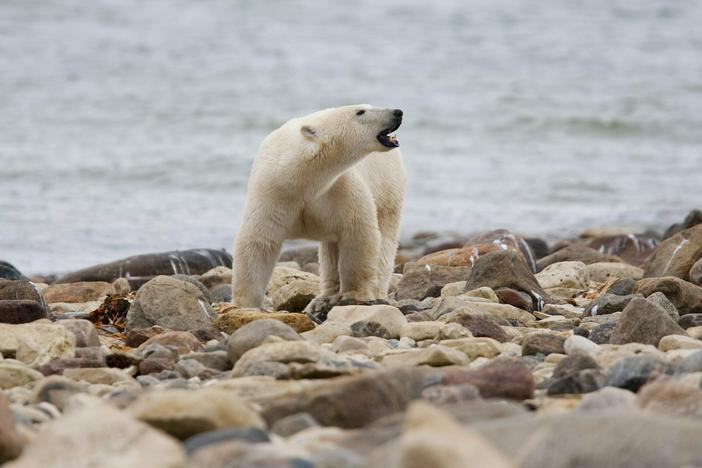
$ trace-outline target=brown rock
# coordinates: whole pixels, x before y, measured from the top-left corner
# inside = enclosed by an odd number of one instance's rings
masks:
[[[681,231],[685,230],[702,223],[702,210],[696,209],[689,212],[686,217],[682,223],[676,223],[670,226],[666,231],[662,239],[667,239],[671,237]]]
[[[593,239],[588,242],[587,246],[592,248],[607,255],[616,256],[631,265],[638,266],[656,249],[657,241],[652,238],[634,234],[622,234],[616,235],[599,236]]]
[[[466,267],[457,267],[411,263],[405,263],[403,271],[403,276],[398,285],[396,296],[397,300],[410,299],[421,300],[427,297],[439,297],[443,286],[449,283],[466,280],[470,273],[470,268]]]
[[[689,272],[695,262],[702,258],[702,225],[698,225],[680,232],[662,242],[658,247],[646,260],[642,265],[645,277],[661,277],[672,276],[680,278],[684,280],[689,280]]]
[[[277,312],[273,313],[264,312],[257,309],[239,309],[232,307],[221,312],[214,322],[214,327],[228,334],[232,333],[241,327],[253,321],[261,319],[269,319],[278,320],[286,324],[299,333],[311,330],[316,327],[311,319],[304,314],[296,313]]]
[[[504,331],[496,319],[486,313],[481,314],[464,314],[456,321],[470,330],[474,337],[489,337],[501,342],[505,342],[509,341],[509,338]]]
[[[500,250],[480,257],[476,262],[466,283],[465,292],[482,287],[489,287],[495,290],[502,288],[509,288],[526,293],[532,298],[537,310],[541,310],[544,303],[551,303],[555,302],[540,286],[531,270],[525,261],[522,255],[508,250]]]
[[[43,291],[43,295],[48,303],[82,303],[99,300],[101,298],[108,295],[116,294],[116,290],[112,284],[107,282],[78,282],[74,283],[68,283],[51,285]]]
[[[633,298],[624,309],[614,329],[610,340],[610,344],[623,344],[633,342],[657,346],[663,336],[675,334],[686,335],[686,331],[678,325],[663,308],[651,302],[641,298]]]
[[[566,338],[558,334],[545,332],[531,333],[525,338],[522,344],[522,355],[531,355],[542,354],[547,355],[553,353],[565,354],[564,345]]]
[[[569,261],[579,261],[583,263],[588,264],[603,262],[618,262],[622,261],[619,257],[608,255],[592,248],[579,243],[570,245],[558,250],[551,254],[537,261],[537,267],[539,271],[554,263]]]
[[[534,307],[533,300],[529,294],[509,288],[501,288],[495,291],[495,292],[501,304],[507,304],[529,312],[534,312]]]
[[[0,300],[0,323],[17,324],[26,323],[48,317],[46,311],[37,301],[24,299],[22,300]]]
[[[148,328],[137,328],[133,329],[128,332],[125,340],[125,344],[130,347],[137,347],[151,338],[155,336],[166,332],[166,330],[158,325],[155,325]]]
[[[647,297],[656,292],[662,292],[675,307],[681,315],[692,313],[702,313],[702,287],[700,287],[676,277],[662,277],[658,278],[647,278],[637,281],[634,292],[642,294]]]
[[[484,398],[502,398],[518,400],[533,398],[535,385],[531,371],[520,359],[500,357],[476,369],[457,368],[446,370],[441,380],[441,384],[450,385],[471,384],[478,388],[480,395]]]
[[[38,303],[39,307],[44,311],[45,315],[49,314],[50,310],[42,294],[33,283],[27,280],[8,280],[0,278],[0,301],[5,300],[30,300]]]
[[[76,347],[78,348],[93,347],[100,346],[100,343],[97,330],[94,324],[88,320],[78,319],[66,319],[57,321],[56,323],[64,327],[68,331],[73,334],[76,340]]]

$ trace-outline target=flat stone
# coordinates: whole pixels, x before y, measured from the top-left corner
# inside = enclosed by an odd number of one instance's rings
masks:
[[[129,413],[140,420],[179,439],[184,440],[197,434],[212,430],[228,428],[265,428],[265,422],[248,403],[224,390],[215,388],[206,388],[198,390],[157,390],[144,393],[128,408]]]
[[[547,355],[553,353],[565,353],[564,346],[566,338],[558,334],[552,333],[537,332],[528,335],[524,340],[522,344],[522,355],[531,355],[542,354]]]
[[[356,322],[375,323],[381,326],[386,330],[389,337],[394,338],[399,338],[405,325],[407,324],[407,320],[400,310],[390,305],[383,305],[361,306],[349,305],[351,306],[337,306],[331,309],[328,315],[328,321],[338,322],[347,324],[352,327]]]
[[[43,374],[18,361],[11,359],[0,360],[0,389],[8,389],[19,386],[23,386],[32,382],[43,379]]]
[[[614,280],[630,279],[637,280],[642,278],[644,273],[643,269],[629,264],[616,262],[599,262],[587,265],[586,268],[590,281],[597,283],[602,283]]]
[[[88,320],[78,319],[67,319],[56,322],[56,323],[64,327],[68,331],[73,334],[77,348],[93,347],[102,345],[99,340],[97,329],[94,324]]]
[[[407,351],[399,353],[388,354],[382,359],[382,364],[388,367],[401,366],[418,366],[425,365],[435,367],[454,365],[466,365],[470,362],[466,355],[460,351],[443,345],[433,345],[427,348]]]
[[[443,385],[471,384],[478,388],[480,395],[484,398],[506,398],[520,401],[526,399],[533,398],[535,384],[531,371],[520,359],[516,358],[499,357],[476,369],[456,368],[445,371],[441,380]]]
[[[471,337],[469,338],[465,338],[442,340],[440,344],[460,351],[466,355],[470,360],[474,360],[480,357],[493,358],[501,353],[500,343],[496,340],[486,337]]]
[[[134,379],[123,370],[111,368],[74,368],[70,369],[64,369],[63,376],[75,381],[83,381],[92,384],[100,384],[113,385],[120,382],[132,381]]]
[[[304,314],[279,312],[273,313],[265,312],[255,309],[241,309],[231,308],[221,312],[214,322],[214,326],[218,329],[228,334],[232,334],[236,330],[245,325],[256,320],[267,319],[278,320],[289,326],[299,333],[314,329],[315,326],[311,319]]]
[[[228,357],[232,363],[236,363],[245,352],[258,346],[271,336],[275,336],[287,341],[299,341],[303,338],[293,329],[279,320],[267,319],[261,319],[249,323],[243,326],[232,333],[227,342],[228,352]]]
[[[657,348],[664,352],[679,349],[702,349],[702,341],[687,336],[675,335],[669,335],[661,338]]]
[[[62,326],[43,321],[14,325],[0,324],[0,353],[6,357],[14,357],[18,360],[32,366],[40,366],[54,359],[73,357],[75,352],[75,337]]]
[[[49,303],[82,303],[99,300],[107,295],[116,294],[114,286],[109,282],[78,282],[74,283],[62,283],[51,285],[42,291],[46,301]]]
[[[567,262],[559,262],[549,265],[540,272],[535,275],[540,286],[545,289],[558,287],[573,288],[587,288],[589,281],[589,275],[585,264],[577,261],[571,261]]]

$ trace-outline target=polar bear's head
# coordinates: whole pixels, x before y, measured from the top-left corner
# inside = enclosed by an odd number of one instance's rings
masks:
[[[403,112],[398,109],[377,108],[367,104],[362,104],[326,109],[309,115],[300,119],[300,131],[305,138],[324,147],[336,147],[356,154],[363,155],[378,151],[387,151],[399,146],[397,139],[392,133],[401,126]]]

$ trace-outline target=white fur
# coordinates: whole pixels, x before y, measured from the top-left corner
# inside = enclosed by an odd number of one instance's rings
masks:
[[[261,307],[267,284],[285,239],[304,238],[320,241],[321,295],[316,299],[368,301],[386,297],[393,269],[398,240],[401,210],[404,197],[405,175],[399,150],[385,147],[377,139],[377,134],[393,125],[393,109],[380,109],[365,104],[323,110],[301,118],[292,119],[270,134],[261,144],[250,175],[243,222],[234,245],[233,303],[241,307]]]

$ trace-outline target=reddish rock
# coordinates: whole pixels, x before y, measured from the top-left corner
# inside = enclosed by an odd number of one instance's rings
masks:
[[[509,288],[501,288],[495,291],[500,303],[510,305],[529,312],[534,312],[534,307],[533,300],[529,294]]]
[[[471,384],[478,388],[480,395],[484,398],[504,398],[518,400],[533,398],[535,385],[531,371],[520,359],[500,357],[476,369],[456,368],[448,370],[444,373],[441,383],[445,385]]]
[[[441,288],[448,283],[467,280],[470,273],[471,269],[467,267],[456,267],[436,265],[430,265],[415,263],[408,263],[404,265],[403,276],[398,285],[396,296],[397,300],[410,299],[421,300],[427,297],[438,297],[441,292]]]
[[[147,328],[137,328],[133,329],[128,332],[126,337],[125,344],[130,347],[137,347],[151,338],[157,335],[165,333],[166,331],[165,329],[157,325]]]

